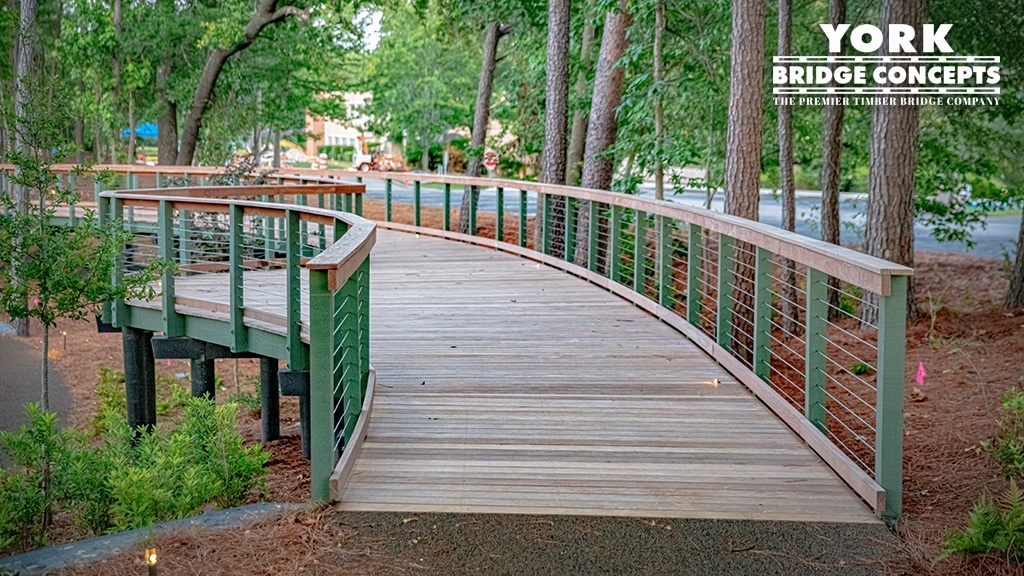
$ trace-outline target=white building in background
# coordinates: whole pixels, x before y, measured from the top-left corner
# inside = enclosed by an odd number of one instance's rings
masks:
[[[358,111],[370,97],[370,93],[347,92],[342,94],[349,114],[349,119],[335,119],[311,116],[307,110],[306,119],[306,154],[311,157],[316,157],[318,148],[322,146],[351,146],[357,151],[361,151],[361,139],[371,142],[383,142],[384,138],[367,131],[366,127],[369,119]]]

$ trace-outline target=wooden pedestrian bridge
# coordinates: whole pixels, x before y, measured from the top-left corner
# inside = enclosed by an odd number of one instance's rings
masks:
[[[315,499],[335,501],[344,510],[537,513],[852,522],[872,522],[901,513],[905,304],[908,268],[743,219],[681,205],[594,190],[508,180],[396,173],[291,170],[263,185],[209,186],[216,169],[101,165],[91,195],[59,212],[58,224],[94,216],[132,231],[114,281],[162,262],[153,298],[109,303],[100,329],[123,331],[130,420],[138,426],[154,422],[153,358],[191,358],[194,394],[213,393],[213,358],[244,355],[262,357],[264,439],[277,437],[278,393],[299,395]],[[86,190],[94,176],[57,167],[61,182]]]

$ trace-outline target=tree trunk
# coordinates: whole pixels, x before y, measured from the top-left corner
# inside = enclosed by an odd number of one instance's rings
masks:
[[[18,39],[18,51],[16,89],[14,108],[15,123],[14,145],[15,149],[24,153],[29,152],[24,133],[27,109],[30,96],[27,81],[31,71],[35,48],[35,40],[32,35],[35,28],[37,7],[36,0],[22,0],[20,8],[20,33]],[[22,214],[28,212],[29,190],[25,185],[16,184],[13,188],[13,200],[17,211]],[[29,336],[29,322],[27,318],[13,320],[12,323],[18,336]],[[21,168],[15,167],[15,176],[20,176]],[[17,282],[17,270],[13,272],[14,281]]]
[[[127,154],[128,158],[128,164],[134,164],[136,161],[136,131],[134,113],[134,92],[130,90],[129,95],[128,122],[129,124],[129,134]]]
[[[795,194],[792,123],[792,110],[789,105],[779,104],[778,110],[779,164],[779,186],[782,198],[782,227],[789,231],[795,231]],[[791,334],[797,334],[799,322],[797,306],[797,283],[795,264],[791,259],[783,259],[781,263],[783,268],[783,289],[781,301],[782,328]],[[778,39],[777,50],[778,56],[787,56],[791,55],[792,29],[791,0],[778,0]]]
[[[869,151],[869,185],[866,226],[866,247],[867,254],[912,267],[914,260],[914,178],[917,161],[917,142],[919,111],[917,106],[877,105],[872,108],[872,129]],[[887,35],[879,52],[879,56],[888,56],[888,29],[890,24],[904,24],[913,26],[919,40],[925,13],[924,0],[883,0],[880,29]],[[866,323],[877,324],[878,314],[877,305],[862,305],[861,318]],[[912,276],[908,280],[908,317],[917,317]],[[869,303],[877,303],[877,297],[865,298]],[[915,39],[915,46],[920,47],[920,42]]]
[[[421,169],[425,172],[429,172],[429,156],[430,136],[427,132],[422,135],[421,158]]]
[[[567,156],[567,174],[565,184],[574,186],[580,183],[587,128],[589,106],[579,104],[574,112]],[[592,65],[592,56],[594,40],[596,32],[592,5],[588,5],[582,36],[580,59],[580,68],[573,91],[575,97],[578,102],[585,98],[588,86],[588,71]]]
[[[48,362],[49,340],[49,325],[43,323],[42,328],[42,345],[41,376],[41,392],[40,403],[42,410],[49,411],[49,377]]]
[[[841,243],[841,228],[839,206],[842,134],[844,114],[845,109],[842,103],[825,105],[823,165],[821,180],[822,191],[821,208],[821,232],[823,241],[838,245]],[[846,0],[830,0],[829,10],[831,24],[836,27],[846,21]],[[828,294],[830,318],[836,318],[840,312],[839,291],[839,281],[830,277]],[[840,45],[839,56],[845,54],[845,40]],[[830,68],[834,71],[840,63],[829,63]],[[837,86],[834,81],[829,86]]]
[[[545,134],[541,160],[541,183],[563,184],[566,178],[569,78],[570,12],[571,0],[549,0],[545,101]],[[560,257],[564,252],[566,203],[564,198],[553,197],[548,200],[550,211],[550,254]],[[543,230],[542,215],[543,196],[539,195],[535,231],[534,247],[540,249]]]
[[[1017,243],[1017,253],[1011,277],[1011,282],[1006,301],[1007,307],[1011,309],[1024,309],[1024,213],[1022,213],[1022,220]]]
[[[588,124],[585,148],[586,153],[583,168],[581,185],[585,188],[610,190],[614,169],[613,159],[604,154],[615,142],[617,131],[616,111],[621,101],[624,76],[624,70],[616,65],[623,55],[628,43],[626,34],[632,20],[627,0],[619,0],[617,9],[607,13],[593,89],[591,111]],[[589,227],[589,202],[580,202],[577,217],[577,239],[587,238]],[[587,266],[587,241],[578,241],[576,248],[574,260],[578,265]]]
[[[725,187],[725,213],[752,220],[758,220],[762,141],[762,112],[765,20],[765,0],[734,0],[732,10],[732,34]],[[732,343],[725,345],[739,356],[750,360],[753,347],[753,307],[755,247],[743,242],[735,242],[732,326]]]
[[[654,95],[655,158],[654,170],[655,174],[655,199],[664,200],[664,168],[663,164],[664,144],[664,114],[662,94],[664,77],[662,47],[663,49],[663,34],[666,24],[664,0],[658,0],[655,9],[656,23],[653,50],[653,73],[655,86]]]
[[[177,161],[178,149],[177,104],[170,100],[167,90],[171,71],[170,62],[166,61],[157,70],[157,88],[156,96],[159,106],[157,119],[158,129],[158,164],[163,165],[175,165]]]
[[[182,130],[181,142],[177,160],[177,165],[189,165],[193,163],[202,121],[213,94],[217,82],[225,64],[230,57],[250,46],[266,26],[282,21],[291,14],[308,20],[308,13],[293,6],[286,6],[277,10],[277,0],[261,0],[256,12],[250,19],[246,27],[244,38],[234,45],[225,49],[217,48],[208,55],[193,99],[193,103]]]
[[[281,138],[280,129],[275,128],[273,131],[274,142],[273,143],[273,166],[276,170],[281,168],[281,149],[280,142]]]
[[[490,118],[489,114],[493,88],[493,84],[497,61],[497,52],[500,39],[510,31],[510,27],[494,22],[487,25],[483,46],[482,63],[474,112],[474,118],[470,146],[475,151],[468,164],[467,175],[473,177],[479,176],[482,165],[482,149],[485,145],[488,126]],[[473,186],[463,195],[457,230],[461,233],[469,233],[469,217],[471,200],[475,201],[479,194],[478,188]]]

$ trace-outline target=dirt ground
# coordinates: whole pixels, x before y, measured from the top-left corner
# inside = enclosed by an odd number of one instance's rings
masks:
[[[904,517],[898,527],[899,547],[881,567],[889,574],[1024,574],[1024,570],[993,557],[957,558],[932,566],[947,531],[964,524],[971,506],[983,494],[999,494],[1005,486],[998,467],[978,446],[996,433],[1000,399],[1009,388],[1024,383],[1024,312],[1010,313],[1001,306],[1007,285],[1000,261],[966,255],[918,252],[915,280],[921,314],[908,328],[906,410]],[[415,526],[435,525],[442,532],[472,522],[507,539],[500,547],[480,542],[480,555],[459,552],[463,568],[434,561],[469,543],[448,532],[429,547],[412,546],[417,537],[400,521],[366,519],[322,509],[290,520],[213,538],[192,534],[167,535],[160,544],[177,563],[165,573],[271,573],[281,573],[366,574],[468,572],[471,564],[488,573],[559,573],[558,564],[532,564],[538,571],[515,568],[524,557],[576,558],[583,553],[558,535],[550,543],[524,529],[524,517],[500,516],[449,521],[410,515]],[[54,363],[66,380],[73,398],[73,421],[87,423],[95,407],[95,380],[100,367],[121,368],[121,351],[119,335],[99,335],[91,322],[70,322],[59,325],[57,332],[67,331],[67,352],[61,350]],[[304,502],[308,493],[308,463],[301,459],[295,398],[285,398],[282,410],[282,440],[268,444],[272,455],[268,477],[268,499],[278,501]],[[216,367],[226,389],[217,391],[223,399],[236,390],[234,360],[221,360]],[[251,390],[259,369],[256,360],[238,361],[238,387]],[[134,557],[129,554],[75,573],[108,573],[116,566],[130,567]],[[799,573],[815,573],[817,569],[846,573],[836,562],[823,567],[812,555],[802,558]],[[245,414],[240,425],[249,441],[259,440],[259,415]],[[569,530],[588,530],[596,520],[536,518],[548,535],[547,522],[570,522]],[[159,361],[158,372],[171,376],[189,371],[186,361]],[[922,387],[913,381],[919,363],[924,363],[929,376]],[[668,569],[649,565],[651,574]],[[629,551],[621,548],[620,555],[632,557]],[[534,542],[521,549],[524,538]]]

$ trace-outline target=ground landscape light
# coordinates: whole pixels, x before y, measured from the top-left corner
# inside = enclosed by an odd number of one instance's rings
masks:
[[[156,548],[150,548],[145,550],[145,560],[147,566],[155,566],[157,562],[157,552]]]

